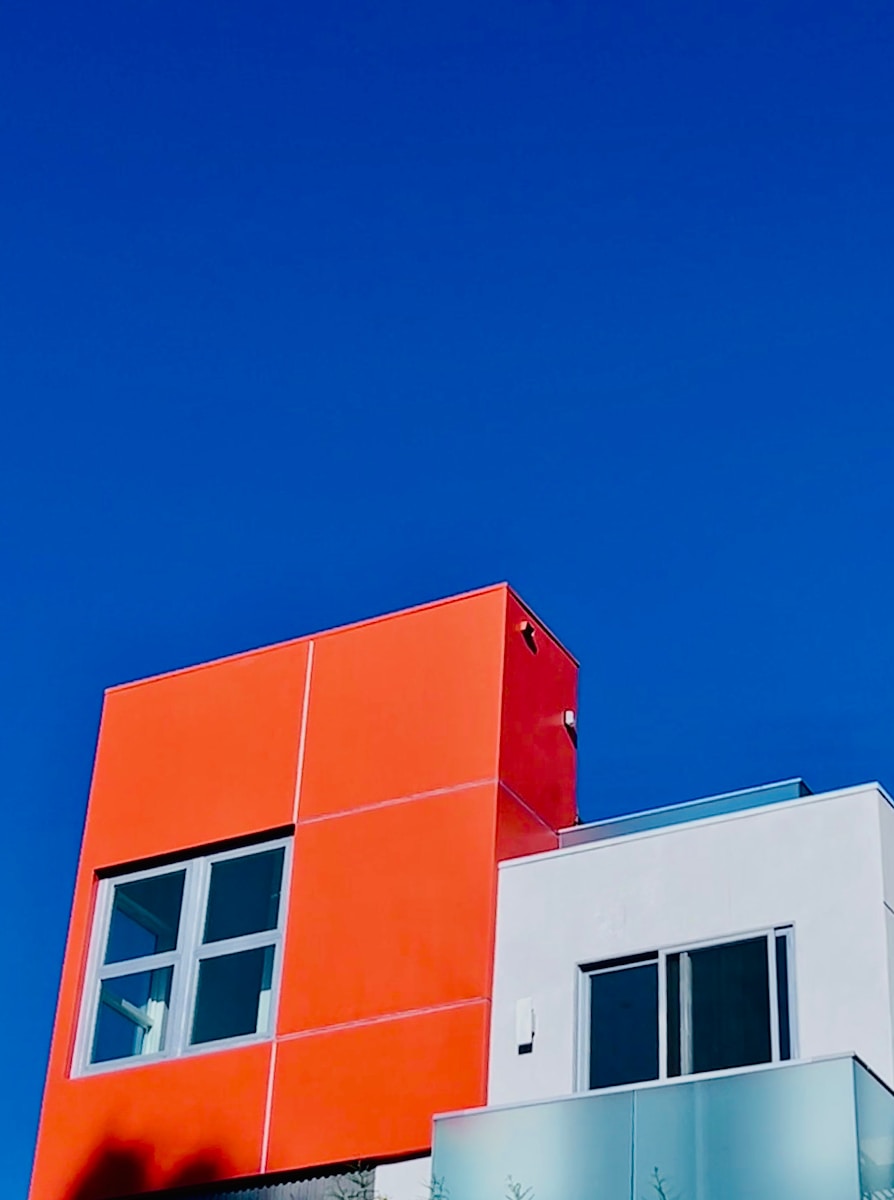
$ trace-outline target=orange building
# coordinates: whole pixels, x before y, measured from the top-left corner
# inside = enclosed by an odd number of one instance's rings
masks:
[[[105,700],[62,977],[32,1179],[31,1200],[91,1200],[205,1185],[202,1195],[224,1195],[228,1180],[284,1197],[287,1181],[403,1163],[430,1152],[432,1114],[485,1103],[497,862],[557,847],[557,830],[575,822],[576,663],[509,588],[500,586],[109,690]]]

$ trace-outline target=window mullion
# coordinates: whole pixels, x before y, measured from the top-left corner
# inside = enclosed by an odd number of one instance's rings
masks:
[[[155,955],[148,955],[140,958],[130,959],[109,964],[103,964],[96,970],[96,977],[101,982],[145,971],[151,971],[175,965],[179,957],[177,951],[168,951]]]
[[[660,950],[658,958],[658,1033],[659,1055],[659,1079],[667,1079],[667,1045],[668,1041],[667,1006],[667,954]]]
[[[277,930],[271,929],[228,939],[224,939],[212,943],[197,945],[196,950],[196,957],[199,961],[227,954],[232,954],[247,950],[271,946],[278,947],[281,937]]]
[[[575,997],[575,1027],[578,1031],[574,1086],[576,1091],[584,1091],[590,1088],[589,1069],[589,999],[591,975],[580,968],[577,973],[577,987]]]
[[[680,1045],[681,1075],[685,1076],[693,1073],[694,1068],[693,1037],[693,1002],[691,957],[687,951],[681,951],[680,956],[679,985],[680,989]]]
[[[188,1044],[196,959],[196,946],[200,940],[205,878],[207,867],[206,860],[198,859],[188,864],[187,885],[179,946],[180,956],[179,979],[175,979],[176,1000],[172,1002],[172,1040],[170,1051],[172,1055],[182,1054]]]

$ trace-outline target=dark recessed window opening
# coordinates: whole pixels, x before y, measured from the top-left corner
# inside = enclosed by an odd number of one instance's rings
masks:
[[[770,933],[719,944],[656,954],[649,960],[615,960],[584,969],[587,976],[586,1077],[589,1088],[601,1088],[656,1079],[748,1066],[788,1059],[792,1056],[789,929],[779,929]],[[660,1062],[660,1033],[663,1020],[666,1033],[664,1063]],[[663,998],[658,980],[664,978]]]
[[[592,974],[590,978],[590,1036],[589,1071],[591,1088],[602,1088],[657,1078],[659,1065],[658,1044],[658,964],[654,962]]]

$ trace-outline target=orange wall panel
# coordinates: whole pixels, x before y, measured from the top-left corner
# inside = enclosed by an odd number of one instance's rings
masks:
[[[509,593],[506,615],[506,644],[500,755],[500,779],[555,830],[572,825],[576,818],[575,780],[576,776],[576,749],[561,720],[565,709],[577,710],[577,665],[571,656],[552,639],[514,595]],[[535,626],[534,641],[536,653],[518,630],[522,621],[530,621]]]
[[[299,818],[333,813],[496,776],[500,708],[503,623],[507,589],[496,589],[321,636],[315,645]]]
[[[85,837],[85,851],[90,867],[100,867],[195,847],[287,824],[292,818],[307,652],[306,643],[292,643],[110,691],[105,700]]]
[[[32,1183],[31,1200],[97,1200],[186,1183],[209,1181],[256,1173],[260,1165],[271,1046],[267,1044],[99,1074],[48,1086]]]
[[[432,1114],[486,1103],[486,1066],[489,1002],[481,1001],[464,1006],[301,1037],[278,1044],[268,1168],[273,1171],[322,1163],[394,1156],[430,1149]]]
[[[533,655],[516,628],[529,614],[504,585],[313,638],[286,644],[110,691],[106,697],[49,1063],[31,1200],[95,1200],[175,1185],[424,1151],[430,1146],[432,1113],[485,1103],[497,860],[555,847],[555,829],[574,820],[574,748],[562,724],[562,710],[576,707],[576,664],[542,629]],[[293,824],[302,724],[307,721],[275,1043],[223,1050],[69,1079],[97,870],[185,852]],[[270,1062],[275,1062],[268,1162],[262,1163]],[[309,711],[302,707],[309,677]]]
[[[84,870],[78,874],[62,971],[47,1073],[47,1094],[54,1087],[64,1087],[76,1036],[83,980],[82,975],[92,928],[95,882],[91,872]]]
[[[488,995],[492,962],[495,861],[496,787],[492,783],[337,817],[297,824],[278,1031],[288,1033]]]

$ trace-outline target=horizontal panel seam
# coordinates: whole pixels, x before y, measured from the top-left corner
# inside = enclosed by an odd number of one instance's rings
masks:
[[[489,777],[458,784],[388,799],[336,812],[303,817],[298,814],[297,828],[311,824],[353,816],[357,814],[395,806],[484,786],[493,786],[500,781],[495,777]]]
[[[277,1034],[275,1039],[278,1043],[303,1039],[310,1037],[376,1025],[444,1012],[455,1011],[490,1004],[492,999],[486,995],[457,1001],[417,1008],[365,1018],[322,1026],[286,1034]]]

